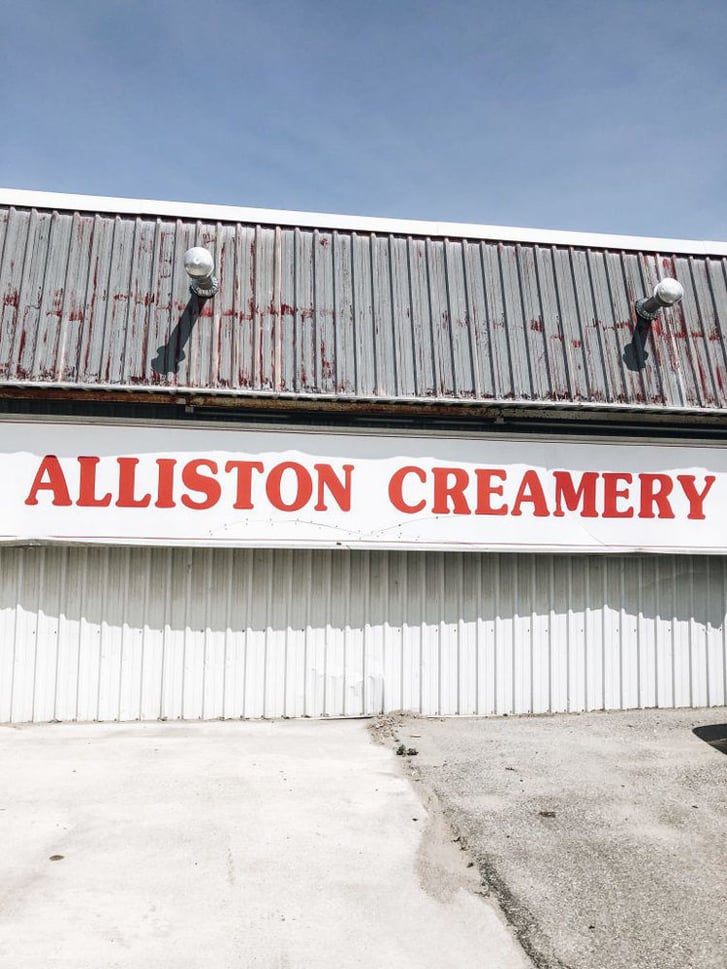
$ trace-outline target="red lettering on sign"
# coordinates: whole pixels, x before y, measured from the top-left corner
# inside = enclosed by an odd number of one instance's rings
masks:
[[[460,468],[444,467],[435,467],[432,472],[434,480],[434,501],[432,509],[433,514],[450,514],[449,502],[451,498],[452,507],[451,511],[456,515],[464,515],[471,514],[464,492],[469,483],[469,476],[466,470]]]
[[[249,510],[253,508],[251,495],[252,483],[252,471],[262,473],[264,469],[263,463],[256,461],[228,461],[225,465],[225,473],[236,472],[236,499],[233,507],[237,509],[244,509]]]
[[[53,455],[47,455],[42,460],[33,482],[28,496],[25,500],[25,505],[38,505],[37,495],[39,491],[47,490],[53,492],[52,504],[58,506],[68,506],[72,504],[65,477],[58,458]]]
[[[704,501],[712,487],[716,479],[714,475],[705,475],[705,484],[703,489],[700,493],[695,486],[696,476],[692,475],[678,475],[677,478],[690,504],[690,511],[687,517],[690,519],[698,519],[703,520],[705,517],[703,509]]]
[[[660,518],[673,519],[675,516],[668,498],[673,489],[674,485],[670,476],[665,474],[658,474],[644,473],[638,475],[641,486],[641,490],[639,514],[639,518]],[[655,504],[659,513],[654,512]]]
[[[158,467],[158,480],[157,499],[155,503],[155,507],[160,508],[172,508],[176,507],[173,494],[174,482],[174,469],[177,463],[176,459],[160,458],[155,460]]]
[[[351,476],[354,466],[349,464],[343,465],[345,477],[344,481],[340,480],[332,466],[328,464],[315,464],[314,468],[318,473],[317,503],[314,507],[316,511],[327,511],[328,507],[324,500],[324,487],[328,489],[333,499],[342,511],[349,512],[351,505]]]
[[[100,461],[100,457],[90,456],[79,456],[77,459],[80,467],[79,490],[79,496],[76,504],[81,507],[105,507],[111,504],[112,496],[109,492],[101,498],[96,498],[96,468]]]
[[[597,517],[596,504],[596,484],[599,474],[595,472],[584,472],[577,487],[574,483],[574,476],[568,471],[554,471],[553,476],[555,483],[555,509],[553,513],[555,517],[563,517],[565,513],[562,506],[564,505],[568,511],[577,512],[579,504],[583,504],[579,517],[593,518]]]
[[[508,476],[504,469],[483,469],[477,468],[475,472],[477,483],[477,503],[475,515],[506,515],[508,511],[507,503],[493,508],[491,501],[493,495],[502,497],[504,489],[503,485],[494,485],[491,480],[495,478],[504,482]]]
[[[305,506],[312,496],[313,484],[311,476],[304,466],[296,462],[284,462],[273,467],[268,476],[265,487],[268,498],[273,506],[279,510],[286,511],[296,511]],[[296,483],[296,490],[295,497],[289,502],[284,501],[281,492],[281,485],[283,474],[287,471],[291,471],[295,477]]]
[[[147,507],[151,501],[151,495],[147,493],[139,498],[135,498],[135,479],[136,467],[139,463],[139,459],[131,457],[118,457],[117,461],[119,468],[119,491],[118,498],[115,503],[117,507],[134,508]]]
[[[530,470],[524,474],[514,502],[511,514],[516,517],[522,515],[521,507],[524,502],[533,504],[533,517],[549,517],[549,512],[542,485],[536,471]]]
[[[191,490],[206,495],[202,501],[195,501],[188,495],[183,495],[181,501],[186,507],[196,510],[202,510],[212,507],[219,501],[221,494],[221,487],[216,478],[199,473],[199,468],[207,468],[213,475],[217,474],[218,467],[215,461],[204,459],[197,459],[187,463],[182,470],[182,480],[185,486]]]
[[[390,501],[395,508],[400,511],[407,514],[414,514],[423,510],[427,501],[423,499],[414,505],[409,504],[405,502],[402,493],[404,480],[406,476],[412,474],[419,478],[422,483],[426,483],[426,473],[422,468],[415,466],[405,466],[395,472],[390,479],[388,491]]]
[[[618,508],[618,499],[628,499],[630,495],[629,487],[619,489],[618,485],[622,482],[628,485],[632,482],[632,475],[627,473],[606,473],[602,475],[604,483],[604,499],[603,518],[631,518],[634,514],[633,506],[623,510]]]

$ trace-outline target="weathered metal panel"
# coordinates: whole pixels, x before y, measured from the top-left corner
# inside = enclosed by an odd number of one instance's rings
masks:
[[[359,716],[406,708],[430,715],[495,715],[644,707],[706,706],[727,704],[726,619],[727,559],[695,557],[618,557],[349,551],[101,548],[5,548],[0,551],[0,722],[302,716]]]
[[[727,393],[727,260],[723,257],[496,241],[411,236],[313,228],[50,211],[3,206],[0,215],[0,382],[63,383],[88,388],[160,388],[271,395],[303,395],[358,399],[586,403],[723,410]],[[634,302],[666,274],[677,276],[686,290],[682,305],[662,313],[652,326],[643,362],[633,350]],[[214,251],[220,285],[217,296],[200,307],[190,296],[182,262],[184,250],[197,243]]]

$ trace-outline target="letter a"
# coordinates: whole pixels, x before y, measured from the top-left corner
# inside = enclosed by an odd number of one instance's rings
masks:
[[[70,506],[72,502],[70,497],[66,480],[58,458],[53,455],[47,455],[42,461],[25,502],[28,505],[38,505],[37,493],[44,490],[53,491],[53,496],[52,504],[56,506]],[[47,480],[43,479],[47,474]]]

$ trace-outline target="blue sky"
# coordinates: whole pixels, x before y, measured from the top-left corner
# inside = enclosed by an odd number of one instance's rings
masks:
[[[715,239],[727,239],[727,0],[559,0],[536,2],[372,0],[268,0],[195,0],[26,0],[4,7],[1,26],[3,143],[0,155],[0,184],[11,187],[397,217]]]

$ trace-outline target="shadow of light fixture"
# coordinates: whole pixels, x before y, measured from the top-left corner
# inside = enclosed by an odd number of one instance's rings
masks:
[[[218,289],[218,281],[214,273],[214,258],[208,250],[202,247],[192,247],[184,253],[184,268],[191,280],[190,291],[195,295],[204,299],[214,296]]]

